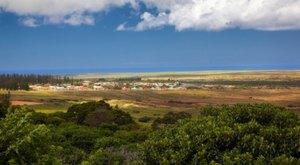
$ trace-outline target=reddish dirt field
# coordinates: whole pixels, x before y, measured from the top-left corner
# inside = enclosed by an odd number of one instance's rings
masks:
[[[45,104],[41,102],[35,102],[21,101],[11,101],[12,105],[36,105]]]

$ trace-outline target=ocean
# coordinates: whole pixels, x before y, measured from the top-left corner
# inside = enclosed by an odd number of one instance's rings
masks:
[[[200,71],[222,71],[227,70],[225,71],[255,70],[300,70],[300,65],[285,65],[277,66],[279,65],[274,66],[268,65],[270,66],[221,66],[209,67],[205,66],[191,67],[169,67],[141,68],[97,68],[89,69],[85,68],[79,69],[48,69],[16,70],[0,70],[0,74],[53,74],[57,75],[72,74],[81,74],[100,73],[104,74],[115,73],[123,73],[156,72],[179,72]]]

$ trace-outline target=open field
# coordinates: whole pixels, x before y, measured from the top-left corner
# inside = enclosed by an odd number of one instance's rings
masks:
[[[111,78],[115,76],[121,77],[140,76],[147,81],[158,81],[171,79],[178,80],[204,82],[218,83],[223,82],[230,83],[234,82],[239,84],[234,88],[196,89],[192,89],[184,91],[130,91],[114,90],[92,91],[11,91],[12,99],[14,104],[26,104],[38,111],[47,113],[58,112],[65,112],[70,105],[87,101],[106,99],[110,104],[114,106],[118,105],[122,109],[128,112],[136,119],[144,116],[155,117],[161,116],[167,112],[172,111],[185,111],[195,115],[199,114],[199,109],[206,105],[232,104],[239,103],[271,103],[282,106],[287,107],[300,115],[300,83],[300,71],[221,71],[223,72],[200,72],[168,73],[145,73],[117,74],[105,75]],[[90,74],[86,75],[77,75],[79,79],[86,78],[94,78],[92,79],[103,78],[98,74]],[[255,86],[261,83],[267,83],[272,85],[265,88]],[[243,87],[243,82],[249,84]],[[0,91],[0,93],[6,93],[6,91]],[[272,83],[274,82],[283,82],[281,83]]]
[[[258,80],[274,80],[279,81],[296,80],[300,80],[300,71],[289,71],[274,70],[270,71],[202,71],[180,72],[164,72],[142,73],[123,73],[101,74],[87,74],[71,75],[72,78],[77,79],[97,79],[101,78],[108,79],[121,78],[140,77],[144,80],[166,80],[170,79],[175,80],[204,80],[209,81],[222,80],[226,80],[237,81],[242,80],[244,81],[249,80],[253,81]]]
[[[39,102],[25,101],[11,101],[11,104],[14,105],[40,105],[45,104],[43,102]]]
[[[85,101],[107,99],[111,105],[117,105],[134,116],[134,117],[151,116],[153,117],[162,115],[169,111],[186,111],[196,115],[199,111],[199,108],[206,105],[228,104],[243,103],[259,103],[266,102],[287,107],[300,114],[300,88],[291,88],[289,89],[223,89],[207,90],[203,89],[182,91],[119,91],[115,90],[105,91],[67,91],[63,92],[45,91],[12,91],[11,93],[13,101],[24,101],[44,103],[45,104],[33,105],[26,104],[32,107],[39,111],[46,112],[66,111],[68,107],[72,104]]]

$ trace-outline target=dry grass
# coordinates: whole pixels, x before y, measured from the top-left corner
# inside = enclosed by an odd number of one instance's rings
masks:
[[[43,105],[32,105],[32,107],[40,111],[47,112],[66,111],[69,105],[79,102],[106,99],[112,105],[117,105],[124,110],[129,112],[135,117],[141,117],[145,115],[152,117],[162,115],[169,111],[187,111],[196,114],[199,112],[199,108],[206,105],[228,104],[243,103],[259,103],[266,102],[287,107],[300,114],[300,88],[263,89],[252,88],[238,89],[204,89],[181,91],[123,91],[119,90],[97,91],[18,91],[12,91],[12,100],[18,101],[41,102],[46,103]],[[277,81],[300,80],[300,71],[218,71],[212,72],[201,72],[169,73],[139,73],[138,75],[143,76],[144,79],[167,79],[169,78],[181,80],[179,79],[224,80],[268,80]],[[100,78],[102,75],[84,75],[93,78]],[[135,74],[124,74],[123,77],[136,76]],[[105,76],[115,77],[123,74],[113,74]],[[6,91],[0,91],[0,93],[6,93]]]
[[[137,116],[159,114],[163,114],[163,112],[174,111],[179,111],[183,110],[192,111],[206,105],[228,104],[243,103],[259,103],[266,102],[291,108],[300,113],[300,88],[292,88],[290,89],[222,89],[208,90],[204,89],[181,91],[119,91],[115,90],[107,91],[82,91],[60,92],[20,91],[15,91],[11,92],[13,100],[22,101],[44,102],[44,105],[37,105],[32,107],[42,110],[55,112],[55,110],[60,111],[66,111],[68,106],[74,103],[85,101],[107,99],[110,104],[117,105],[121,108],[129,111],[138,110],[143,111],[142,114],[138,114]]]
[[[11,101],[11,104],[14,105],[36,105],[45,104],[42,102],[35,102],[21,101]]]
[[[144,80],[166,80],[170,79],[177,80],[200,80],[198,79],[205,80],[261,80],[281,80],[296,79],[300,79],[300,71],[277,71],[272,71],[204,71],[182,72],[163,72],[155,73],[157,72],[149,73],[124,73],[102,74],[91,74],[75,75],[71,76],[75,79],[90,79],[109,78],[107,79],[114,78],[121,78],[136,77],[140,77]]]

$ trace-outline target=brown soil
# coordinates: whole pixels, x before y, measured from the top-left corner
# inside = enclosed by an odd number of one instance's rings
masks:
[[[45,104],[41,102],[35,102],[21,101],[11,101],[12,105],[36,105]]]

